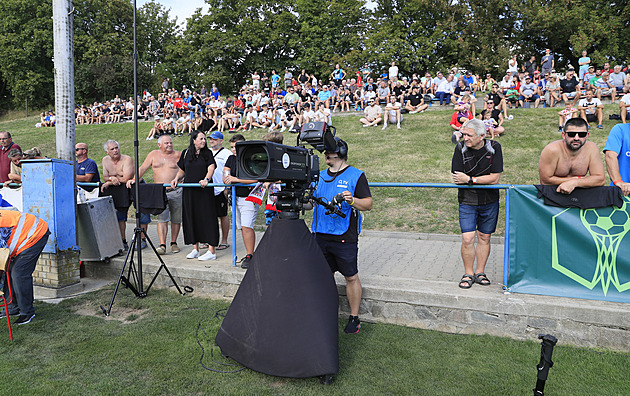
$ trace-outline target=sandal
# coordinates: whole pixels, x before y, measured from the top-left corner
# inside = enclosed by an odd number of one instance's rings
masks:
[[[459,283],[459,287],[464,289],[468,289],[472,287],[472,286],[475,281],[475,279],[473,275],[464,274],[461,279]]]
[[[230,247],[230,245],[228,244],[219,244],[216,248],[216,250],[224,250]]]
[[[487,286],[490,285],[490,282],[485,273],[478,273],[474,275],[475,281],[475,283],[477,283],[483,286]]]

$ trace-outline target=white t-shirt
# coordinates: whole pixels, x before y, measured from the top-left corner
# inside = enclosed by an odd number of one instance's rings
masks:
[[[580,100],[578,104],[579,107],[585,107],[594,105],[598,106],[602,104],[600,100],[597,98],[593,97],[590,101],[585,98],[580,99]],[[586,114],[595,114],[596,110],[597,109],[589,108],[584,110]]]
[[[444,80],[444,81],[440,83],[438,87],[436,92],[444,92],[453,93],[453,88],[451,83],[446,80]]]
[[[216,168],[213,174],[212,178],[212,182],[216,184],[223,184],[223,173],[224,167],[228,157],[231,155],[231,150],[223,148],[218,151],[212,150],[216,164]],[[214,187],[214,194],[215,196],[223,192],[226,187]]]
[[[399,71],[397,66],[391,66],[390,68],[389,66],[388,75],[390,80],[394,78],[395,76],[397,79],[398,73]]]
[[[626,94],[620,99],[620,101],[629,106],[630,106],[630,93]],[[630,107],[625,107],[628,112],[630,112]]]

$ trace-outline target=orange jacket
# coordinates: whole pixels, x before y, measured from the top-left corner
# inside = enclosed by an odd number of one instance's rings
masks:
[[[48,230],[48,224],[43,220],[31,214],[8,210],[0,210],[0,228],[12,228],[9,240],[6,242],[11,252],[10,257],[14,257],[35,244],[45,235]]]

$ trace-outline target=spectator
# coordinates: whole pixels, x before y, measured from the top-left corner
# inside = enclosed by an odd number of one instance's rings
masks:
[[[543,74],[548,73],[546,74],[551,74],[555,66],[555,62],[554,55],[551,54],[550,49],[546,49],[545,51],[545,55],[542,57],[541,62],[541,66],[542,72]]]
[[[331,72],[330,76],[336,86],[339,87],[342,85],[342,81],[346,76],[346,72],[341,68],[339,64],[336,64],[334,70]]]
[[[241,229],[243,241],[246,251],[246,255],[241,262],[241,268],[247,269],[253,256],[255,245],[255,237],[254,226],[259,206],[255,203],[246,199],[251,191],[253,187],[241,186],[235,187],[236,195],[233,199],[236,199],[236,213],[233,213],[237,228]],[[236,143],[246,139],[240,134],[235,134],[230,139],[231,150],[233,154],[226,160],[223,180],[225,184],[237,184],[235,183],[250,184],[257,182],[254,180],[246,180],[237,178],[237,170],[238,166],[236,154]]]
[[[287,69],[285,70],[284,79],[284,89],[286,90],[287,88],[292,86],[292,82],[293,76],[289,69]]]
[[[503,78],[499,84],[499,86],[503,95],[506,95],[509,88],[513,86],[513,82],[512,77],[508,74],[506,74]]]
[[[401,113],[401,106],[400,102],[398,102],[394,96],[390,96],[389,101],[385,107],[386,117],[384,121],[384,125],[382,129],[385,130],[390,122],[392,124],[396,123],[397,129],[401,129],[402,114]]]
[[[252,85],[254,88],[255,89],[260,89],[260,76],[257,71],[254,71],[252,75]]]
[[[10,172],[8,175],[9,180],[6,181],[5,184],[7,186],[11,183],[20,184],[22,183],[21,176],[22,169],[21,162],[23,158],[23,154],[19,149],[13,148],[7,153],[7,157],[11,160],[10,168]]]
[[[616,96],[616,90],[609,77],[609,73],[605,72],[602,72],[601,77],[595,81],[595,85],[597,89],[597,98],[601,100],[602,96],[611,96],[611,102],[614,103]]]
[[[503,112],[505,118],[509,119],[513,119],[513,116],[508,116],[507,111],[507,104],[505,99],[499,91],[499,87],[497,83],[494,83],[491,88],[491,92],[486,95],[483,102],[488,102],[489,100],[493,101],[494,105],[494,109],[497,109]]]
[[[538,88],[536,84],[532,83],[530,76],[525,76],[525,84],[521,85],[520,89],[520,93],[519,100],[521,107],[523,107],[523,102],[529,102],[534,101],[535,105],[537,109],[540,101],[540,97],[538,94]]]
[[[493,79],[491,74],[489,72],[486,76],[486,78],[483,85],[485,91],[491,91],[493,85],[497,83],[496,80]]]
[[[424,103],[423,95],[419,93],[420,88],[418,86],[414,86],[411,91],[411,94],[406,97],[405,100],[406,103],[405,108],[410,114],[414,114],[419,112],[423,112],[430,106]],[[432,80],[429,77],[428,81]]]
[[[570,67],[567,72],[565,79],[561,80],[560,84],[562,92],[562,100],[566,102],[570,100],[577,101],[579,98],[578,91],[579,93],[579,82],[575,75],[574,68]]]
[[[587,51],[582,51],[582,57],[578,59],[579,71],[579,80],[583,82],[584,76],[588,71],[590,66],[591,59],[587,55]]]
[[[623,125],[627,122],[628,117],[630,114],[630,93],[628,93],[623,96],[620,100],[619,109],[620,107],[620,115]]]
[[[170,183],[174,190],[182,177],[184,183],[198,183],[202,188],[194,187],[184,188],[182,196],[183,207],[182,212],[184,239],[185,245],[193,244],[193,249],[185,258],[203,261],[216,259],[215,247],[219,244],[219,233],[213,187],[207,187],[211,181],[216,165],[212,152],[207,147],[205,133],[197,131],[191,135],[189,146],[181,154],[177,163],[178,169],[177,174]],[[207,252],[200,256],[200,243],[207,243],[209,247]]]
[[[565,102],[565,109],[564,109],[559,112],[558,111],[559,117],[559,127],[558,131],[561,132],[563,131],[563,128],[566,122],[570,119],[577,117],[579,113],[578,109],[572,107],[573,103],[574,102]]]
[[[389,87],[385,81],[382,81],[378,89],[377,90],[377,101],[380,105],[384,105],[388,103],[391,92]]]
[[[621,65],[616,65],[613,72],[609,76],[610,81],[616,90],[616,94],[622,95],[623,93],[627,91],[626,86],[626,82],[627,78],[625,73],[621,71]]]
[[[536,62],[536,58],[533,54],[528,61],[526,61],[522,67],[522,71],[527,73],[531,76],[533,76],[535,71],[538,71],[538,66]]]
[[[364,112],[364,117],[361,118],[360,121],[363,125],[363,127],[375,126],[379,124],[383,120],[382,115],[382,108],[376,104],[375,100],[371,100],[368,106],[365,107]]]
[[[495,232],[498,219],[499,205],[499,191],[482,189],[458,189],[459,219],[462,236],[462,243],[461,254],[465,270],[458,287],[468,289],[475,283],[486,286],[491,284],[485,273],[485,268],[490,251],[490,235]],[[462,128],[464,140],[456,146],[453,156],[451,169],[453,182],[459,185],[486,185],[497,184],[503,171],[503,159],[501,146],[498,142],[486,140],[486,129],[483,121],[474,119],[465,123]],[[475,248],[475,236],[478,240]],[[478,263],[475,269],[475,257]]]
[[[445,105],[450,104],[451,100],[451,96],[454,92],[454,88],[452,87],[453,75],[449,75],[445,80],[441,82],[439,86],[437,87],[436,96],[439,100],[441,105]]]
[[[8,176],[10,172],[10,167],[11,161],[7,155],[11,149],[17,149],[21,152],[20,146],[14,143],[13,143],[11,134],[7,131],[0,131],[0,183],[4,183],[9,180]]]
[[[580,111],[580,117],[586,120],[588,123],[596,121],[598,122],[597,129],[603,129],[602,121],[603,119],[603,110],[604,106],[598,98],[593,98],[593,91],[589,89],[586,92],[585,98],[580,99],[578,106],[578,110]]]
[[[508,62],[508,67],[506,73],[512,76],[512,77],[517,76],[518,76],[518,70],[517,55],[513,54],[511,59]]]
[[[484,109],[481,113],[479,119],[483,120],[487,120],[489,118],[495,121],[492,124],[492,132],[491,137],[494,137],[494,135],[502,135],[505,131],[503,126],[504,120],[501,110],[495,108],[495,102],[492,100],[486,100]]]
[[[620,188],[623,195],[626,196],[630,195],[630,156],[627,154],[630,153],[630,126],[623,124],[618,124],[613,127],[609,134],[604,148],[606,168],[612,184]],[[624,98],[630,95],[629,93]]]
[[[394,61],[392,61],[388,71],[388,76],[389,80],[395,83],[398,79],[399,70],[398,66],[396,66]]]
[[[142,180],[143,176],[150,167],[153,171],[153,175],[154,183],[163,184],[169,184],[177,174],[179,169],[177,163],[181,153],[173,149],[173,142],[171,137],[167,135],[163,135],[158,138],[158,149],[150,152],[140,167],[138,176]],[[170,248],[173,253],[179,253],[180,249],[177,244],[177,238],[181,227],[182,219],[182,188],[172,186],[166,189],[167,205],[163,212],[158,215],[158,226],[157,224],[158,237],[160,245],[156,250],[158,254],[162,255],[166,254],[166,240],[168,233],[168,223],[171,222],[171,237]],[[131,188],[136,181],[135,177],[127,181],[127,188]]]
[[[539,166],[540,184],[558,186],[556,192],[569,195],[577,187],[583,188],[601,186],[605,184],[605,175],[598,147],[595,143],[587,141],[588,135],[587,122],[580,118],[573,118],[565,123],[565,129],[562,135],[563,140],[558,140],[548,144],[543,150],[540,157]]]
[[[120,153],[118,141],[113,140],[108,140],[104,145],[104,149],[107,154],[102,160],[103,177],[106,181],[101,186],[101,191],[105,193],[105,190],[112,186],[124,188],[126,183],[135,176],[135,171],[133,159],[129,156]],[[126,239],[126,223],[128,215],[128,206],[127,209],[121,210],[116,209],[116,213],[124,249],[127,250],[128,246]],[[151,221],[149,214],[141,214],[140,224],[147,234],[148,225]],[[143,249],[147,247],[146,239],[142,238],[141,247]]]
[[[594,66],[589,66],[586,73],[584,74],[582,79],[581,80],[582,83],[584,88],[588,88],[591,80],[592,79],[597,76],[595,72],[595,70]]]
[[[88,157],[88,147],[86,143],[78,143],[75,145],[76,167],[76,178],[77,182],[100,182],[100,174],[96,162]],[[97,187],[81,187],[88,192],[92,191]]]
[[[558,77],[553,73],[549,78],[549,82],[546,86],[545,100],[547,104],[548,103],[550,107],[554,107],[556,103],[560,101],[561,97],[561,88],[559,80],[558,82]]]
[[[453,130],[453,135],[452,133],[451,140],[454,145],[461,139],[462,135],[461,128],[463,124],[465,124],[469,120],[473,120],[474,116],[472,112],[468,110],[463,113],[459,111],[455,111],[452,116],[450,121],[450,125]],[[484,129],[485,132],[485,126]]]

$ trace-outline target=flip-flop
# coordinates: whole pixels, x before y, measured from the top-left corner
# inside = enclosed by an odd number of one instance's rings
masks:
[[[228,244],[219,244],[216,248],[216,250],[224,250],[230,247],[230,245]]]

